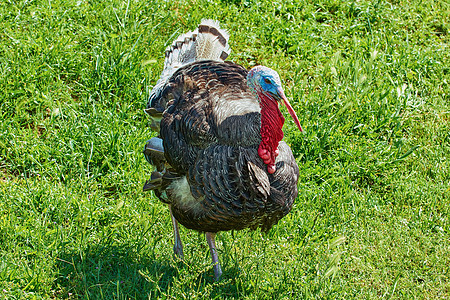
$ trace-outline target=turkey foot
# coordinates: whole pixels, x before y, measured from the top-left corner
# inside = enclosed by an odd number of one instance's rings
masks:
[[[180,260],[183,260],[184,256],[183,252],[183,248],[179,232],[179,227],[178,222],[175,218],[172,213],[171,207],[169,204],[169,209],[171,217],[173,227],[174,237],[174,248],[173,246],[174,254],[174,258],[176,258]]]
[[[212,258],[213,268],[215,277],[215,281],[219,280],[222,274],[222,272],[220,264],[218,258],[218,256],[215,243],[215,237],[216,233],[214,233],[206,232],[205,234],[210,250],[210,251]]]

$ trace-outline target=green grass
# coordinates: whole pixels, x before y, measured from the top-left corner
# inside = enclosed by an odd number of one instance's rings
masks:
[[[136,298],[229,299],[450,299],[450,160],[449,37],[450,5],[443,0],[405,1],[270,1],[266,0],[202,1],[74,1],[1,1],[0,5],[0,188],[0,298],[132,299]],[[292,212],[265,236],[258,231],[229,232],[218,234],[218,246],[224,272],[223,280],[215,284],[205,236],[182,228],[181,234],[185,247],[185,262],[172,260],[172,234],[168,209],[151,194],[140,191],[151,170],[141,152],[146,140],[153,135],[143,112],[148,95],[162,68],[164,49],[177,35],[194,28],[204,18],[218,19],[231,34],[232,60],[249,68],[260,63],[278,70],[306,133],[299,133],[290,119],[285,126],[285,139],[291,145],[300,167],[299,194]]]

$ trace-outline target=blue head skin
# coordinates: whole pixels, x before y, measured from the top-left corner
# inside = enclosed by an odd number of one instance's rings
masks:
[[[281,81],[277,72],[267,67],[263,66],[256,66],[250,70],[247,77],[248,85],[254,94],[257,95],[258,100],[260,101],[259,94],[262,93],[266,95],[270,95],[273,100],[281,101],[282,99],[280,92],[284,92],[281,86]]]
[[[247,83],[249,87],[252,91],[257,97],[258,101],[262,102],[260,95],[264,95],[270,99],[274,100],[278,102],[284,103],[293,119],[300,131],[303,131],[295,112],[287,99],[281,86],[281,81],[279,76],[277,72],[267,67],[263,66],[256,66],[250,70],[247,76]]]

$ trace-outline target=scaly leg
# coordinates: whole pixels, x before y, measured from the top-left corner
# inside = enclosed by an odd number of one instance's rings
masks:
[[[205,234],[210,250],[210,254],[211,252],[213,266],[215,278],[215,281],[218,281],[222,273],[221,267],[219,261],[215,243],[215,237],[216,233],[206,232]]]
[[[183,248],[179,232],[179,227],[178,222],[173,215],[172,212],[171,206],[169,204],[169,209],[171,217],[173,227],[174,237],[174,246],[173,248],[174,252],[174,256],[180,258],[178,259],[183,260],[184,257],[183,252]]]

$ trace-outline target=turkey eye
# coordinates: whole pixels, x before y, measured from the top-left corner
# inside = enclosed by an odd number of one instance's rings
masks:
[[[270,84],[271,84],[271,82],[268,78],[264,78],[265,83]]]

